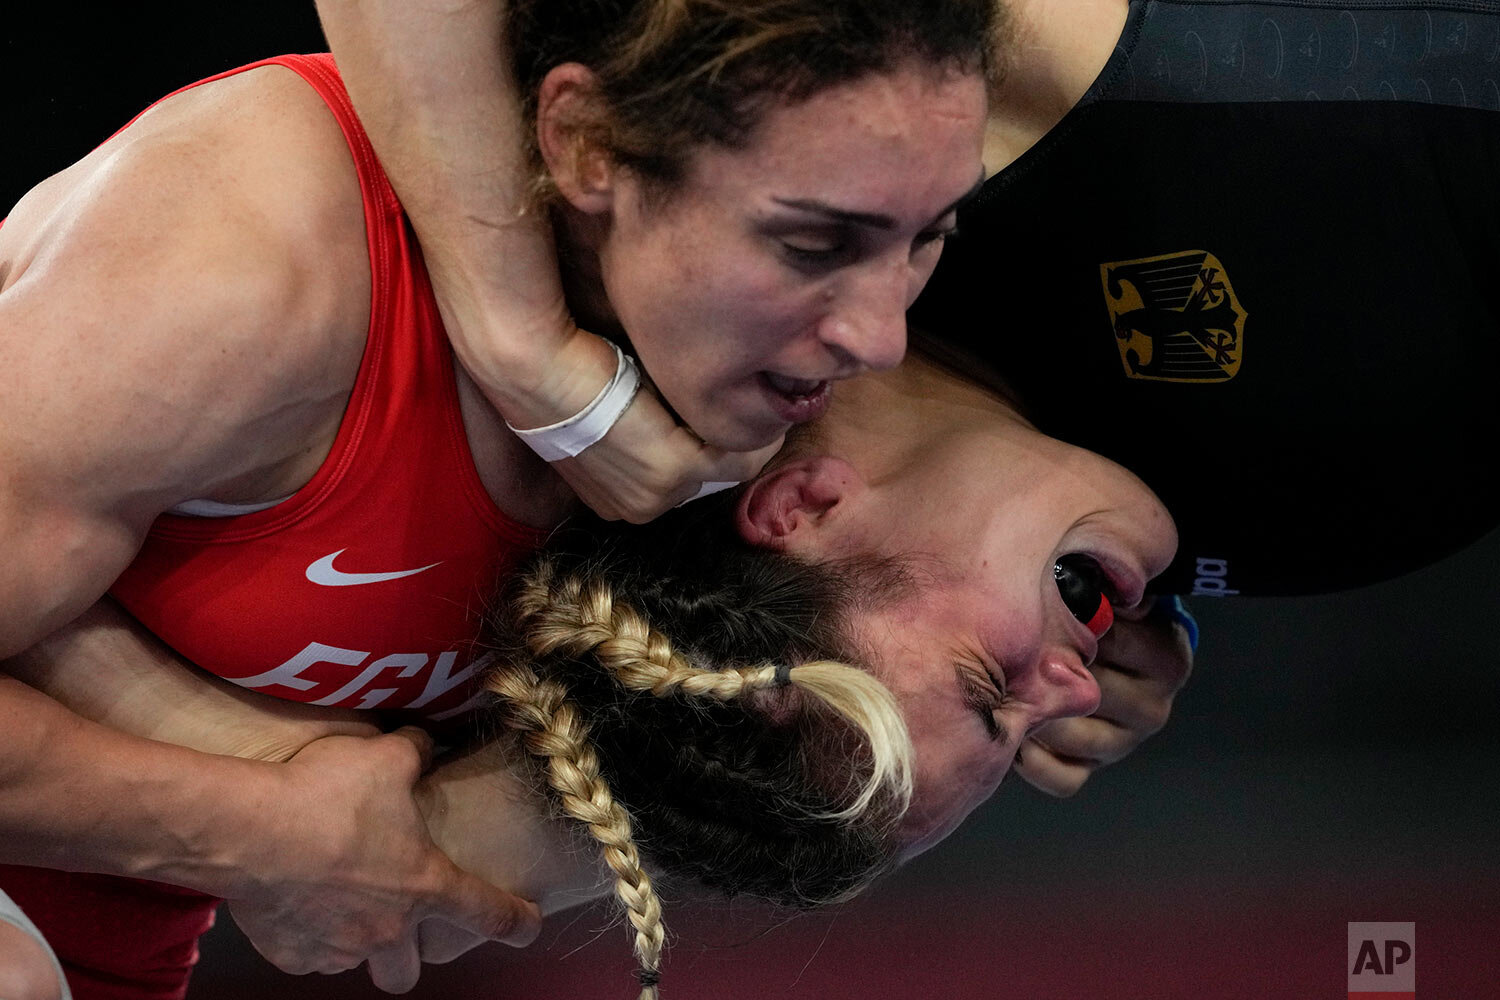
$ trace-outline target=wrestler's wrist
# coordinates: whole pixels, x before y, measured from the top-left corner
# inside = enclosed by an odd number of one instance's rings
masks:
[[[509,366],[503,381],[495,385],[493,394],[486,390],[508,424],[515,428],[528,429],[545,426],[569,419],[587,407],[617,374],[618,354],[607,340],[575,326],[571,334],[551,345],[546,351],[538,350],[526,363]]]
[[[560,418],[551,414],[573,400],[559,397],[571,395],[582,407],[597,389],[571,383],[580,380],[588,383],[591,366],[603,371],[610,361],[607,345],[577,326],[560,292],[524,295],[513,276],[502,284],[467,262],[474,258],[491,259],[495,254],[460,241],[434,239],[430,248],[426,236],[422,237],[442,322],[458,361],[502,415],[531,416],[534,409],[547,423]],[[548,257],[548,265],[555,282],[555,259]],[[550,284],[538,276],[534,283],[544,287]]]

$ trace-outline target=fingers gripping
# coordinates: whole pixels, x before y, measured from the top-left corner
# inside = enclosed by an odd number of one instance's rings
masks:
[[[416,928],[412,927],[404,940],[370,955],[368,962],[368,971],[373,985],[386,993],[399,994],[408,992],[416,986],[421,972],[421,965]]]
[[[540,930],[537,908],[464,872],[432,843],[413,797],[413,787],[432,758],[432,739],[420,729],[406,728],[387,735],[368,738],[330,737],[311,745],[286,767],[304,769],[288,788],[321,805],[327,820],[306,850],[276,853],[284,868],[271,871],[253,893],[230,904],[236,920],[258,950],[277,967],[292,973],[345,971],[366,961],[373,984],[388,992],[404,992],[414,986],[422,968],[417,927],[429,915],[486,938],[525,944]],[[325,781],[328,773],[338,773],[340,781]]]
[[[707,445],[688,428],[677,423],[654,392],[643,387],[608,434],[591,447],[574,457],[555,462],[554,467],[586,504],[604,519],[644,523],[701,493],[704,483],[737,483],[752,478],[779,449],[781,441],[752,452],[727,452]]]
[[[1167,723],[1175,697],[1192,670],[1192,650],[1186,630],[1176,619],[1152,613],[1149,605],[1123,612],[1110,633],[1101,641],[1099,657],[1092,669],[1101,688],[1101,704],[1092,717],[1057,720],[1039,730],[1024,748],[1018,772],[1039,789],[1054,795],[1072,795],[1099,767],[1121,760]]]
[[[1044,746],[1033,740],[1028,740],[1015,767],[1016,773],[1038,790],[1056,797],[1068,797],[1076,793],[1092,774],[1096,766],[1058,757]]]
[[[450,881],[443,894],[424,909],[423,916],[451,925],[459,931],[487,940],[497,941],[516,947],[525,947],[535,940],[541,929],[541,913],[536,904],[499,888],[455,866],[451,866]],[[452,935],[438,935],[435,939],[434,949],[440,940],[452,943],[456,938]]]
[[[418,937],[421,960],[427,964],[445,964],[453,961],[489,939],[454,926],[448,922],[434,918],[428,918],[420,924]]]
[[[727,452],[703,445],[701,456],[704,463],[697,473],[697,478],[704,482],[724,481],[745,482],[755,477],[780,450],[786,440],[782,437],[766,447],[751,452]]]
[[[1154,618],[1138,622],[1121,621],[1101,640],[1097,667],[1147,682],[1166,695],[1175,694],[1186,682],[1192,670],[1193,655],[1185,629],[1167,620]]]
[[[432,765],[435,753],[435,745],[432,737],[424,730],[415,726],[404,726],[392,732],[389,736],[401,738],[409,742],[417,752],[419,764],[417,773],[421,774],[426,772]]]

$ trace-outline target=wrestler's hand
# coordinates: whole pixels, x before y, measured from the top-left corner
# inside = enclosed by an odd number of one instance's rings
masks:
[[[1157,598],[1149,597],[1136,608],[1117,610],[1113,627],[1100,641],[1098,656],[1091,668],[1103,693],[1099,708],[1092,716],[1054,720],[1035,731],[1024,744],[1015,770],[1034,787],[1058,797],[1075,794],[1097,768],[1125,757],[1166,724],[1175,697],[1190,675],[1194,656],[1186,628],[1175,620],[1151,612]]]
[[[604,437],[577,456],[551,463],[582,501],[604,519],[643,523],[698,495],[704,483],[738,483],[753,478],[780,447],[781,439],[755,452],[735,453],[710,447],[672,417],[647,381],[643,383],[630,405]],[[514,376],[520,366],[510,366],[511,384],[486,388],[512,426],[531,429],[565,419],[584,407],[616,373],[616,355],[602,339],[575,328],[570,340],[561,343],[540,335],[533,339],[536,354],[552,351],[551,359],[540,366],[548,375],[527,393]]]
[[[753,478],[781,447],[781,438],[759,451],[738,453],[710,447],[672,417],[649,384],[644,383],[628,409],[605,437],[577,457],[554,462],[553,466],[588,506],[605,519],[644,523],[682,503],[698,497],[705,483],[740,483]]]
[[[235,920],[259,952],[281,970],[296,974],[345,971],[367,961],[373,984],[390,993],[406,992],[416,984],[421,969],[417,929],[429,917],[481,938],[523,947],[540,931],[537,908],[459,869],[433,843],[412,793],[432,754],[429,736],[411,728],[372,738],[333,736],[312,742],[283,767],[285,778],[273,808],[271,838],[247,848],[234,867],[251,875],[225,894]]]

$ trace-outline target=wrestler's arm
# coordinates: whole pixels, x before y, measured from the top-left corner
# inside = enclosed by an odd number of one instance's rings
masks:
[[[603,340],[576,327],[564,301],[547,213],[527,206],[532,170],[524,151],[522,120],[503,41],[505,0],[318,0],[323,26],[356,109],[419,237],[446,328],[460,359],[493,404],[515,427],[536,428],[564,419],[584,408],[615,372],[615,356]],[[709,448],[676,422],[651,392],[643,390],[608,436],[578,457],[557,462],[556,469],[600,516],[643,523],[697,492],[701,482],[749,480],[777,448],[736,455]]]
[[[0,655],[18,654],[89,608],[134,555],[155,514],[186,498],[264,499],[288,492],[277,477],[309,451],[309,439],[335,428],[364,343],[332,336],[349,297],[369,299],[362,219],[335,212],[324,191],[330,163],[348,174],[348,152],[326,111],[300,80],[277,68],[282,85],[261,87],[252,80],[174,99],[22,200],[0,230],[0,393],[6,401],[0,447]],[[260,905],[281,917],[261,945],[282,967],[318,968],[338,954],[371,954],[412,933],[422,911],[446,912],[495,936],[527,940],[536,930],[533,910],[460,871],[426,839],[410,792],[423,766],[421,747],[398,735],[322,750],[322,767],[294,770],[189,753],[92,724],[9,676],[0,676],[0,858],[10,862],[155,878]],[[334,266],[327,227],[350,229],[341,254],[358,262],[353,272]],[[360,826],[362,810],[390,816],[379,840]],[[341,925],[322,904],[332,893],[351,918]]]
[[[382,732],[368,713],[281,700],[246,690],[190,666],[107,597],[73,621],[6,663],[6,671],[83,718],[138,737],[213,754],[270,762],[286,762],[315,740],[329,736],[371,737]]]
[[[349,746],[381,732],[366,713],[284,701],[243,689],[194,667],[150,633],[107,597],[79,618],[8,663],[10,673],[85,718],[125,733],[211,755],[224,755],[300,768],[330,746]],[[439,763],[422,781],[416,796],[424,821],[437,846],[473,874],[519,894],[532,896],[550,872],[544,847],[551,832],[534,802],[522,803],[514,786],[495,779],[509,767],[499,744],[489,744]],[[449,961],[485,940],[439,919],[423,926],[424,956],[430,961]],[[503,828],[504,838],[486,834]],[[378,825],[380,818],[372,815],[365,822]]]
[[[295,319],[274,306],[253,238],[236,239],[240,227],[225,218],[245,210],[210,174],[205,153],[143,124],[33,190],[13,210],[0,232],[0,394],[6,401],[0,447],[0,658],[21,651],[87,609],[132,559],[157,512],[220,484],[224,434],[255,380],[216,377],[260,335],[259,323]],[[212,882],[218,874],[170,854],[203,838],[182,819],[224,792],[188,773],[180,783],[167,780],[169,762],[139,745],[121,744],[9,681],[0,700],[7,745],[0,774],[0,836],[5,860]],[[99,784],[88,796],[60,777],[75,772]],[[139,817],[123,815],[130,802],[139,803]],[[215,382],[226,382],[222,399],[213,400]]]

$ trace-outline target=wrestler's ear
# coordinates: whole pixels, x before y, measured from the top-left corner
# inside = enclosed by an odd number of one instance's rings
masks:
[[[826,550],[825,537],[849,503],[866,489],[864,482],[855,468],[843,459],[821,455],[792,460],[757,477],[743,493],[736,510],[736,526],[742,539],[754,546],[797,554],[814,555]]]
[[[604,117],[597,93],[595,75],[586,67],[577,63],[566,63],[553,67],[539,86],[537,113],[537,140],[543,161],[553,182],[564,199],[582,212],[595,215],[608,211],[612,204],[615,171],[612,159],[598,142],[599,124]]]

